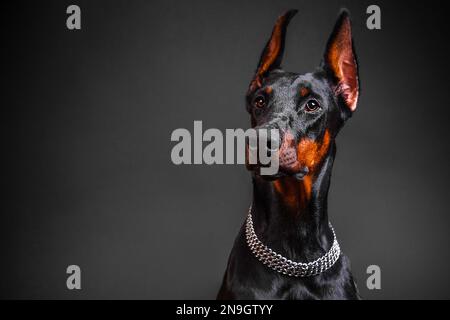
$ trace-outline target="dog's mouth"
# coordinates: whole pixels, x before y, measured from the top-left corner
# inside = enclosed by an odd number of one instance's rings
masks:
[[[247,169],[253,173],[256,176],[268,181],[272,181],[280,179],[286,177],[290,177],[295,178],[295,179],[300,181],[301,180],[307,175],[309,171],[307,167],[304,167],[297,171],[283,170],[283,168],[280,168],[277,173],[273,174],[262,174],[261,171],[261,166],[259,165],[252,165],[251,167],[247,166]]]
[[[294,174],[287,174],[282,172],[272,175],[261,175],[258,171],[254,172],[255,175],[267,181],[274,181],[287,177],[291,177],[299,181],[303,180],[306,174],[305,174],[301,172]]]
[[[248,160],[249,158],[249,151],[247,145],[246,166],[248,170],[253,172],[255,175],[267,180],[275,180],[286,177],[292,177],[298,180],[302,180],[309,172],[309,168],[299,161],[297,146],[291,133],[285,134],[280,147],[274,154],[278,161],[277,169],[275,173],[267,173],[267,171],[263,172],[263,168],[270,167],[273,163],[265,165],[258,162],[255,164],[249,164]]]

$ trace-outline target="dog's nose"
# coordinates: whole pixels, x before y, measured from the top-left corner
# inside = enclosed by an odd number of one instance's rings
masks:
[[[272,150],[272,139],[268,139],[267,142],[267,150]]]
[[[287,131],[283,136],[281,145],[279,151],[279,163],[280,167],[283,171],[291,173],[296,172],[300,169],[297,156],[297,151],[295,143],[295,138],[291,132]]]
[[[271,125],[272,126],[256,127],[258,140],[260,144],[259,145],[260,147],[264,146],[263,144],[265,140],[265,147],[267,148],[267,152],[274,151],[272,152],[278,151],[281,145],[282,139],[281,140],[282,133],[279,129],[278,127]]]
[[[270,135],[267,140],[266,144],[268,156],[271,156],[271,153],[279,152],[282,142],[282,133],[279,129],[275,129],[277,130],[275,134],[270,134]]]

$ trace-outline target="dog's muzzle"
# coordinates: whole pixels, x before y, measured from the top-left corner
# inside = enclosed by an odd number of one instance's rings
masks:
[[[309,171],[307,167],[301,165],[301,164],[298,160],[298,152],[296,143],[294,137],[291,132],[287,131],[282,135],[281,140],[280,147],[276,150],[272,150],[269,140],[267,147],[270,151],[275,153],[274,155],[278,160],[278,172],[274,174],[268,175],[260,175],[260,169],[264,166],[259,161],[255,164],[249,164],[248,160],[249,156],[249,150],[247,145],[247,160],[246,162],[248,170],[253,171],[258,175],[268,180],[274,180],[283,177],[287,176],[291,176],[301,180]]]

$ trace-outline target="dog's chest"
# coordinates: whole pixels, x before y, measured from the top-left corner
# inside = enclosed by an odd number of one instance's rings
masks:
[[[248,287],[251,292],[247,295],[253,296],[254,299],[271,299],[294,300],[315,300],[352,299],[352,295],[348,295],[345,284],[344,284],[339,281],[327,281],[319,279],[285,279],[281,277],[274,277],[273,280],[260,287],[254,285]]]

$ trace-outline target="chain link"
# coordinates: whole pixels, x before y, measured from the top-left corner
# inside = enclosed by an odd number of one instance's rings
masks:
[[[333,244],[329,251],[323,256],[311,262],[306,263],[296,262],[286,258],[264,245],[258,238],[254,230],[251,212],[252,207],[250,207],[246,222],[246,237],[247,243],[251,251],[263,264],[276,271],[285,275],[296,277],[304,277],[317,275],[332,267],[339,258],[341,251],[332,225],[329,223],[331,229],[333,234]]]

